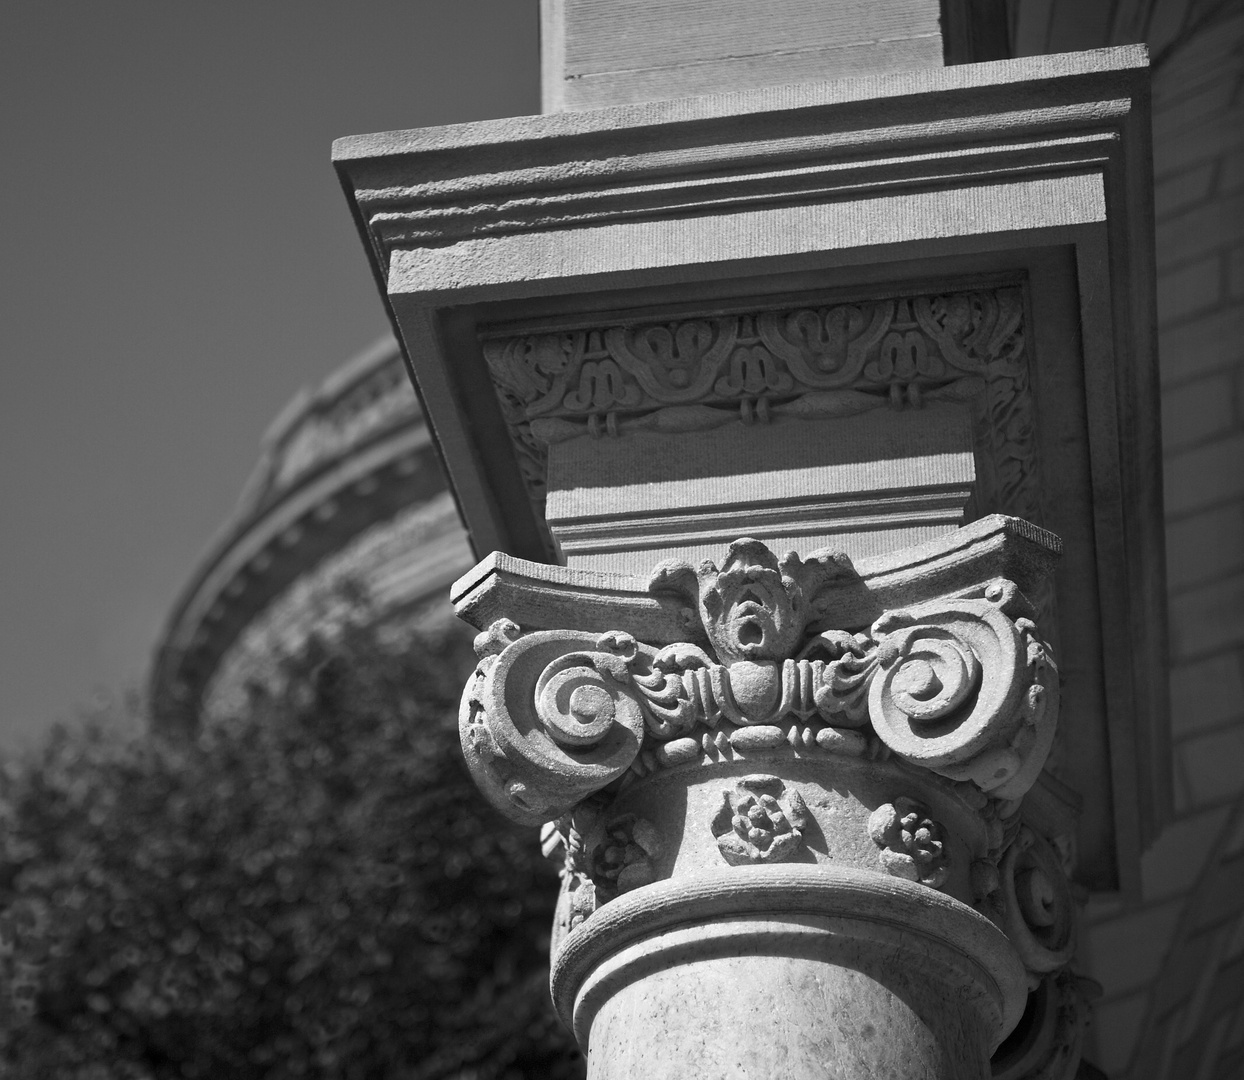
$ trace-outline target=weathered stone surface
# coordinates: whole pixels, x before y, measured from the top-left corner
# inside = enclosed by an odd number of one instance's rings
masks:
[[[565,938],[553,964],[554,1003],[588,1050],[591,1077],[759,1076],[822,1077],[987,1078],[988,1052],[1017,1021],[1024,1000],[1022,971],[997,928],[967,907],[905,880],[841,868],[811,868],[783,865],[710,872],[689,881],[664,883],[624,896]]]
[[[671,322],[560,329],[547,322],[520,335],[511,328],[484,336],[484,354],[531,500],[542,504],[549,529],[568,565],[633,573],[656,557],[704,557],[743,531],[777,548],[816,546],[831,537],[860,557],[917,543],[961,524],[968,501],[1029,518],[1040,516],[1035,412],[1022,291],[1005,288],[788,309],[765,309]]]
[[[712,430],[687,433],[638,432],[607,441],[584,435],[550,447],[546,519],[569,567],[637,574],[661,559],[678,557],[696,561],[713,555],[742,531],[781,551],[834,543],[864,557],[916,544],[953,530],[961,524],[975,476],[970,418],[965,408],[933,407],[911,414],[880,411],[823,424],[795,417],[750,424],[735,421]],[[670,460],[681,460],[687,471],[671,475]]]
[[[576,0],[542,0],[542,77],[545,112],[581,109],[864,74],[941,66],[943,58],[939,0],[892,0],[885,4],[828,4],[820,0],[775,0],[759,5],[725,4],[718,0],[631,0],[624,4]]]

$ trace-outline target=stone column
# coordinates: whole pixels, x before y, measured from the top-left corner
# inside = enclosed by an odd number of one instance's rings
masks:
[[[646,605],[609,575],[534,568],[506,583],[508,602],[523,624],[498,618],[476,639],[481,662],[462,699],[463,751],[482,790],[505,815],[545,827],[546,850],[565,859],[552,954],[552,990],[557,1009],[588,1054],[591,1080],[641,1076],[970,1078],[990,1076],[990,1056],[1021,1019],[1030,987],[1067,962],[1073,949],[1071,902],[1060,863],[1019,812],[1054,739],[1058,676],[1025,591],[1038,587],[1059,552],[1057,539],[1017,520],[996,517],[858,567],[839,551],[777,555],[758,540],[737,539],[713,562],[665,561],[648,578]],[[534,623],[584,625],[584,607],[628,630],[527,629]],[[470,614],[497,581],[495,572],[466,587],[459,602]],[[858,622],[882,602],[902,604]]]

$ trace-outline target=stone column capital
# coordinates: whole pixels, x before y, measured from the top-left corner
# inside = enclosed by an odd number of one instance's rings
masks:
[[[739,538],[715,561],[661,563],[642,584],[598,575],[527,565],[528,578],[506,584],[510,619],[476,595],[462,603],[484,626],[475,644],[481,659],[464,692],[459,725],[465,757],[481,790],[507,817],[543,827],[546,851],[564,858],[563,890],[553,935],[553,990],[558,1009],[585,1047],[611,1046],[603,1078],[650,1065],[621,1032],[672,992],[659,972],[703,968],[701,987],[728,992],[739,956],[781,967],[819,989],[787,1002],[777,970],[765,978],[766,1008],[837,1008],[858,993],[916,1054],[936,1044],[946,1061],[928,1076],[973,1076],[1024,1014],[1028,994],[1069,962],[1074,946],[1074,906],[1058,852],[1024,818],[1024,797],[1038,780],[1058,722],[1058,673],[1024,589],[1039,583],[1057,552],[1057,540],[1023,523],[996,518],[936,542],[890,555],[885,573],[863,575],[838,551],[777,554],[755,539]],[[851,1075],[868,1075],[869,1062],[843,1046],[829,1054]],[[957,1025],[973,1033],[958,1049],[936,1042]],[[705,1068],[721,1064],[706,1049]]]
[[[743,538],[730,545],[720,568],[713,563],[662,562],[651,575],[647,591],[673,608],[687,639],[673,642],[645,641],[629,630],[525,629],[510,619],[496,619],[476,640],[480,663],[464,696],[461,724],[464,751],[478,783],[498,809],[519,821],[537,823],[557,818],[619,780],[706,759],[744,759],[751,753],[782,750],[794,759],[828,755],[898,759],[1012,804],[1035,783],[1053,740],[1059,683],[1050,652],[1037,632],[1034,609],[1013,580],[998,576],[932,599],[923,599],[918,557],[907,592],[914,603],[884,611],[863,628],[842,624],[834,593],[862,583],[846,555],[828,550],[779,557],[759,541]]]

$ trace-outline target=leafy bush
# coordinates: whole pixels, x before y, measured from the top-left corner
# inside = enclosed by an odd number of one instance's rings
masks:
[[[366,630],[352,629],[330,647],[315,643],[294,668],[280,699],[259,697],[242,716],[211,726],[191,742],[122,734],[102,720],[55,733],[37,760],[6,767],[0,794],[2,858],[0,869],[0,1060],[12,1078],[314,1077],[471,1078],[582,1076],[582,1062],[547,1004],[547,942],[557,878],[530,831],[511,827],[486,807],[459,760],[453,700],[464,676],[461,649],[430,644],[388,655]]]

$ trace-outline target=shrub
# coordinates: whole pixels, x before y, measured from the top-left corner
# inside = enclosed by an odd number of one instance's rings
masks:
[[[1,1060],[12,1078],[314,1077],[471,1078],[581,1076],[582,1063],[547,1003],[547,944],[557,879],[530,831],[510,826],[486,807],[461,765],[452,701],[464,675],[459,649],[425,642],[396,656],[383,651],[368,632],[355,627],[330,646],[315,642],[292,669],[280,698],[258,696],[244,714],[210,726],[190,742],[122,734],[105,720],[55,732],[36,760],[6,766],[0,796],[3,865],[0,869]]]

